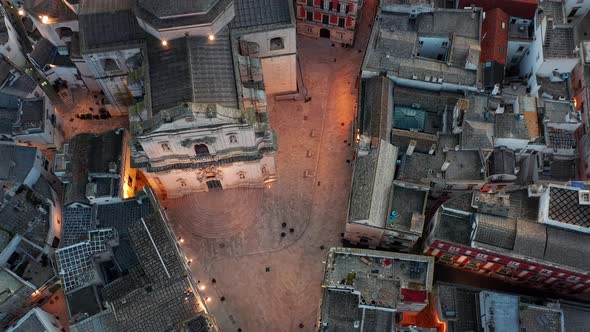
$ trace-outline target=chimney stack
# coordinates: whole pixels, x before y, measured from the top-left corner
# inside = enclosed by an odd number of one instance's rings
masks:
[[[415,140],[410,140],[409,144],[406,151],[406,155],[410,156],[412,155],[415,148],[417,144],[417,141]]]

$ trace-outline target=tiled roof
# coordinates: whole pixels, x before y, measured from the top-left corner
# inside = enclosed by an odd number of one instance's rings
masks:
[[[8,136],[12,136],[13,132],[13,126],[15,121],[16,121],[18,114],[18,110],[12,109],[10,109],[0,108],[0,134],[3,134]]]
[[[121,157],[123,146],[124,131],[112,130],[101,134],[89,133],[85,133],[77,135],[68,142],[69,146],[66,158],[68,162],[65,176],[69,181],[66,185],[64,193],[64,201],[66,205],[73,202],[87,203],[86,192],[86,187],[89,175],[96,173],[109,173],[115,175],[119,174],[121,167]],[[110,165],[115,165],[116,169],[114,174],[110,172]]]
[[[160,17],[165,17],[169,16],[193,14],[205,12],[209,10],[212,6],[218,2],[218,0],[176,0],[172,1],[154,0],[139,0],[138,5],[148,10],[153,14]]]
[[[129,227],[129,232],[132,244],[140,263],[136,268],[131,269],[130,273],[105,287],[104,292],[115,309],[119,324],[127,331],[158,331],[169,330],[181,323],[197,316],[199,311],[197,300],[190,282],[191,277],[183,262],[184,258],[179,253],[176,242],[160,214],[156,212]]]
[[[55,52],[56,48],[48,39],[42,37],[35,45],[35,47],[33,51],[30,55],[31,60],[36,64],[42,69],[44,69],[44,66],[50,63],[52,56],[52,52]]]
[[[543,53],[545,58],[575,58],[574,49],[576,48],[573,28],[569,27],[552,27],[548,24],[545,36],[545,40],[543,46]]]
[[[544,257],[546,260],[588,271],[590,268],[590,261],[588,258],[590,255],[590,243],[587,234],[551,227],[547,227],[547,242]]]
[[[80,48],[82,53],[91,53],[114,50],[137,48],[144,44],[145,37],[145,32],[139,25],[137,19],[130,6],[120,5],[130,2],[121,0],[100,0],[88,1],[82,1],[79,20],[80,24]]]
[[[483,20],[482,29],[481,54],[480,59],[481,62],[494,61],[500,64],[506,64],[508,37],[508,30],[509,16],[502,9],[496,8],[494,9],[488,10],[487,9],[485,19]]]
[[[62,1],[46,0],[31,0],[29,1],[24,1],[24,8],[28,11],[35,16],[47,15],[51,18],[59,22],[72,21],[77,19],[77,15]]]
[[[552,127],[547,128],[548,137],[546,139],[550,148],[561,149],[571,149],[575,148],[577,141],[575,136],[576,136],[575,132],[569,130]]]
[[[285,0],[278,1],[276,0],[234,0],[234,4],[236,13],[235,17],[231,24],[231,29],[253,27],[264,25],[280,23],[291,23],[290,8],[288,8],[292,5],[291,1]]]
[[[152,38],[148,42],[148,49],[151,105],[153,115],[162,110],[174,107],[184,102],[211,103],[229,107],[238,107],[237,91],[232,52],[228,28],[216,35],[215,41],[210,41],[204,36],[187,37],[169,41],[167,46],[162,46],[158,40]]]
[[[514,245],[516,236],[516,220],[502,217],[485,214],[477,214],[478,223],[476,228],[475,241],[499,247],[505,249],[512,250]]]
[[[521,120],[521,115],[509,113],[503,113],[501,114],[495,114],[494,117],[495,133],[495,137],[500,138],[507,138],[522,139],[529,140],[531,137],[525,121],[523,116]]]
[[[44,128],[45,114],[45,105],[44,98],[33,98],[24,100],[21,104],[20,111],[20,116],[18,120],[19,128],[23,130],[32,129],[40,129]]]
[[[136,8],[136,13],[137,17],[157,29],[202,25],[212,24],[219,16],[226,12],[226,9],[232,5],[233,0],[181,0],[177,1],[163,0],[138,0]]]
[[[10,232],[20,234],[25,238],[42,247],[46,245],[49,228],[50,216],[50,207],[45,198],[39,195],[27,187],[21,186],[17,191],[16,195],[8,202],[0,212],[0,227]]]

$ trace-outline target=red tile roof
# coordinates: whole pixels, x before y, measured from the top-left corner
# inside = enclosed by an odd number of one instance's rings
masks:
[[[458,8],[474,6],[483,8],[485,10],[499,8],[503,10],[510,16],[528,19],[532,19],[535,15],[538,4],[538,0],[460,0]]]
[[[480,62],[494,61],[500,64],[506,65],[508,38],[508,32],[509,16],[502,9],[492,9],[485,12],[485,18],[482,25],[482,34],[481,49]]]

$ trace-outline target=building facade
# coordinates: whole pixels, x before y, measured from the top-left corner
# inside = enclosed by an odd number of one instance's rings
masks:
[[[335,42],[351,46],[354,44],[355,33],[364,0],[297,0],[297,33],[308,36],[318,38],[322,37],[327,38]]]
[[[432,219],[425,242],[424,253],[436,257],[439,263],[502,279],[509,282],[565,293],[590,293],[590,276],[585,272],[588,268],[586,257],[588,248],[587,243],[587,222],[581,222],[589,213],[588,205],[584,203],[586,190],[552,185],[548,187],[532,187],[528,191],[518,191],[500,199],[487,199],[499,194],[475,194],[470,199],[468,193],[442,205]],[[478,209],[472,210],[473,205]]]
[[[148,32],[146,58],[144,62],[143,101],[134,105],[130,112],[133,140],[131,148],[134,165],[140,169],[156,192],[167,197],[177,197],[193,192],[243,187],[259,188],[278,179],[273,155],[277,147],[276,136],[269,124],[267,94],[297,92],[295,20],[291,1],[212,1],[211,15],[203,17],[196,15],[187,21],[180,18],[168,19],[164,13],[150,24],[141,20],[143,14],[155,10],[148,0],[142,3],[143,8],[138,9],[140,24]],[[209,29],[191,30],[190,21],[210,19],[212,15],[218,18],[210,22]],[[174,26],[187,34],[177,35],[162,26]],[[253,11],[262,14],[252,16]],[[228,21],[226,14],[232,14]]]

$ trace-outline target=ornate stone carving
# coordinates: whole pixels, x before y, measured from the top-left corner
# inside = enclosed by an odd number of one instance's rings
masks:
[[[219,168],[212,166],[208,166],[210,167],[201,168],[196,171],[196,176],[198,181],[201,183],[208,180],[214,179],[218,180],[222,180],[223,178],[223,171]]]

